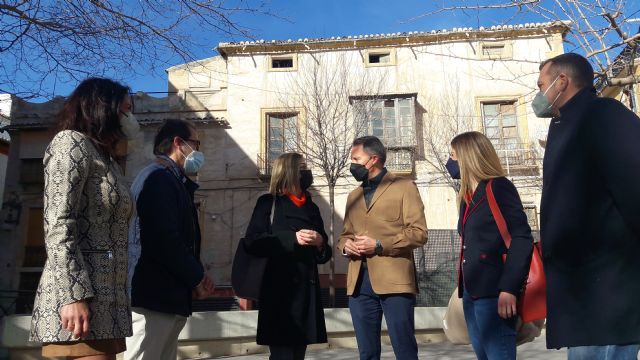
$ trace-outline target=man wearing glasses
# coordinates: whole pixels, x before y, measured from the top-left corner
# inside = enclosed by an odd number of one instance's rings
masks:
[[[146,167],[137,175],[131,189],[136,202],[137,217],[133,219],[129,232],[129,266],[133,328],[133,336],[127,339],[127,349],[124,359],[176,359],[178,336],[192,312],[192,298],[204,298],[212,295],[214,288],[213,282],[206,274],[199,258],[200,231],[194,201],[194,192],[199,186],[186,175],[197,173],[204,162],[203,153],[199,151],[200,143],[196,129],[191,123],[181,120],[168,120],[161,126],[154,140],[154,152],[157,160]]]

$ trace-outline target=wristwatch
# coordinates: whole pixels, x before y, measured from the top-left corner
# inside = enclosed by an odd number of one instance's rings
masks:
[[[376,240],[375,249],[375,254],[380,256],[381,254],[382,256],[383,248],[380,240]]]

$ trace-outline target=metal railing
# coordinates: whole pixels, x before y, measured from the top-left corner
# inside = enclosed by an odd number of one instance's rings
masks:
[[[511,149],[495,149],[508,176],[540,176],[540,160],[538,154],[535,150],[522,147]]]
[[[408,148],[404,149],[387,149],[387,159],[385,165],[388,170],[394,172],[412,172],[414,168],[414,164],[415,158],[414,154],[415,150],[412,148]]]
[[[269,158],[268,154],[263,153],[259,153],[258,155],[257,153],[257,167],[258,175],[261,176],[269,176],[271,175],[272,167],[272,163],[269,159]]]

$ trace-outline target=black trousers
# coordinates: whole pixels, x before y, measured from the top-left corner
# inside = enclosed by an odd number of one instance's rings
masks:
[[[304,360],[307,346],[305,345],[277,346],[271,345],[269,346],[270,352],[269,360]]]

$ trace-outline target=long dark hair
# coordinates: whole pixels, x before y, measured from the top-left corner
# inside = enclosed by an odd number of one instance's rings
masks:
[[[120,123],[120,105],[129,94],[130,88],[112,80],[104,78],[88,78],[80,83],[68,98],[57,116],[57,131],[68,130],[73,130],[83,133],[93,140],[96,145],[103,154],[116,159],[115,149],[118,142],[126,137],[122,131]]]

